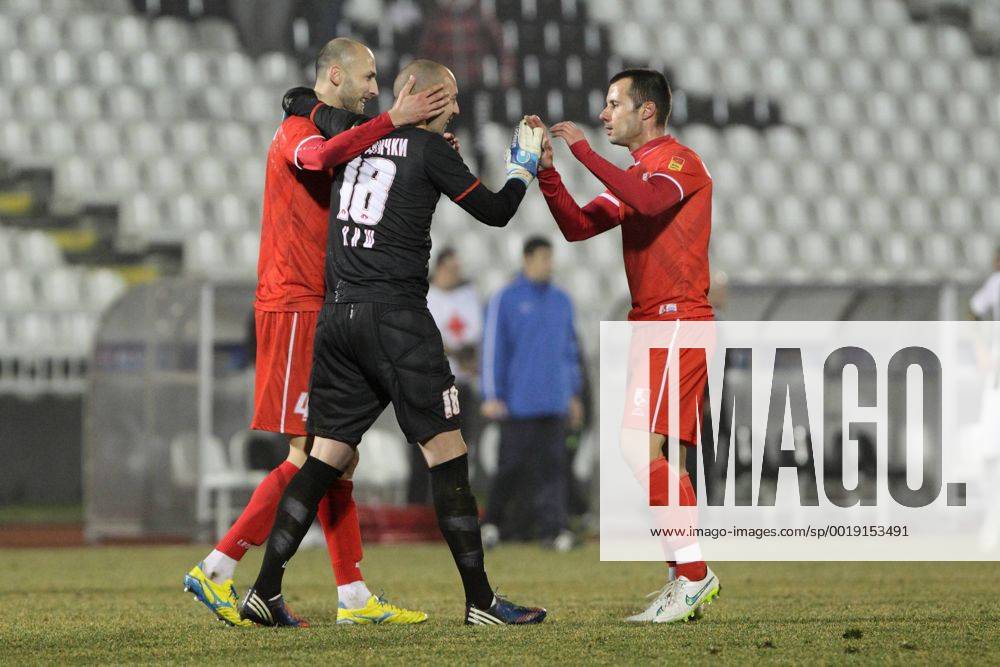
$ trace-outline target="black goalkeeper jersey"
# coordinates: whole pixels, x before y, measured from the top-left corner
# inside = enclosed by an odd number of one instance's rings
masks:
[[[493,226],[504,226],[512,217],[525,193],[524,183],[512,178],[499,193],[490,192],[471,172],[460,156],[440,134],[413,127],[402,127],[378,141],[360,156],[338,170],[332,185],[329,229],[326,260],[326,303],[378,302],[425,308],[431,247],[430,229],[434,212],[441,194],[445,194],[480,221]]]

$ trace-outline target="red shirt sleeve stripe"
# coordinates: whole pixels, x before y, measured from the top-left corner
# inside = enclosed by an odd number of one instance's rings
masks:
[[[480,179],[476,179],[467,189],[455,198],[452,200],[456,203],[460,202],[463,199],[480,184]]]

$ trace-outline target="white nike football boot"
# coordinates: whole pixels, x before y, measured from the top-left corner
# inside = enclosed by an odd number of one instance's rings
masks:
[[[719,581],[712,570],[708,567],[705,579],[693,582],[682,576],[667,582],[663,589],[656,593],[654,599],[647,609],[640,613],[626,618],[625,621],[634,622],[669,623],[700,618],[702,606],[709,604],[718,596],[721,589]]]

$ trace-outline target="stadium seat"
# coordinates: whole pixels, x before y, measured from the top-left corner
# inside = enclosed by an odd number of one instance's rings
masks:
[[[271,86],[290,87],[300,82],[300,75],[299,68],[291,57],[282,53],[268,53],[260,57],[257,61],[257,79],[260,83]]]
[[[105,91],[103,98],[104,113],[106,117],[119,120],[141,120],[145,118],[146,108],[146,101],[138,89],[127,85],[118,87]]]
[[[826,170],[819,163],[812,161],[801,161],[791,171],[792,182],[796,191],[803,196],[814,199],[829,190],[829,185],[832,179]]]
[[[80,14],[68,23],[66,38],[64,46],[75,54],[95,52],[103,48],[108,28],[108,17],[101,14]]]
[[[771,28],[771,43],[776,45],[782,56],[790,60],[797,60],[813,53],[814,49],[811,33],[801,25],[787,24],[778,26],[774,24]]]
[[[172,156],[167,154],[151,160],[145,168],[145,179],[150,189],[162,195],[168,196],[182,192],[186,189],[186,185],[183,170],[179,162]]]
[[[936,162],[941,162],[951,165],[962,164],[968,160],[969,150],[965,141],[965,133],[956,128],[944,126],[928,132],[923,138],[924,143],[929,149],[929,155],[933,157]]]
[[[905,162],[916,162],[922,160],[928,153],[929,146],[924,134],[917,129],[904,126],[888,129],[889,147],[892,155]]]
[[[892,224],[893,217],[889,206],[883,198],[876,196],[868,196],[858,201],[858,219],[861,229],[876,237],[881,237],[890,231]]]
[[[930,29],[925,25],[908,24],[899,28],[893,33],[895,40],[895,50],[902,57],[915,63],[923,61],[931,51]]]
[[[777,228],[792,238],[796,238],[811,226],[813,217],[809,207],[797,194],[787,194],[777,198],[774,203],[774,221]]]
[[[958,263],[958,258],[955,237],[947,234],[935,233],[923,239],[921,246],[923,263],[932,269],[937,275],[947,278],[954,269]]]
[[[51,316],[46,313],[28,311],[11,320],[13,327],[13,337],[17,344],[31,350],[37,355],[56,342],[55,330]]]
[[[838,77],[842,87],[854,93],[863,93],[872,89],[876,78],[874,67],[870,61],[858,58],[852,58],[838,64]]]
[[[650,51],[649,37],[647,28],[641,24],[633,21],[624,21],[612,25],[612,40],[616,45],[618,52],[624,57],[637,60],[647,58]]]
[[[856,217],[851,205],[841,196],[833,195],[827,195],[820,200],[817,205],[817,211],[818,229],[822,231],[835,236],[843,234],[855,225]]]
[[[170,237],[170,233],[164,229],[158,199],[145,192],[140,191],[132,194],[124,199],[119,208],[119,231],[122,237],[126,238],[130,243],[138,245],[151,236],[157,235]]]
[[[882,61],[878,64],[880,77],[881,87],[887,91],[896,94],[909,94],[916,88],[916,71],[913,65],[907,61],[894,58]]]
[[[940,205],[939,221],[941,229],[945,230],[955,237],[959,238],[973,231],[974,223],[974,209],[966,198],[958,196],[950,196],[943,200]]]
[[[873,23],[889,28],[893,28],[905,24],[910,20],[904,0],[880,0],[870,4],[870,17]]]
[[[231,268],[239,275],[246,277],[255,275],[259,255],[260,237],[259,231],[255,229],[238,233],[232,243],[234,264]]]
[[[18,268],[0,268],[0,301],[6,309],[23,309],[33,307],[36,302],[34,290],[29,275]]]
[[[103,50],[87,55],[84,59],[85,65],[84,69],[89,81],[100,87],[109,87],[116,86],[124,81],[123,64],[118,55],[108,50]]]
[[[19,265],[24,268],[34,270],[41,270],[62,265],[62,254],[52,238],[44,232],[35,230],[19,234],[15,239],[16,254],[15,256]]]
[[[25,18],[22,25],[23,42],[28,49],[38,54],[50,54],[60,46],[61,40],[58,22],[52,17],[42,14],[37,14]]]
[[[160,51],[144,51],[129,58],[127,66],[129,73],[130,81],[137,86],[150,89],[166,85],[168,78],[164,56]]]
[[[833,64],[830,60],[814,56],[797,63],[800,70],[798,77],[803,87],[812,93],[827,93],[835,83],[835,76]]]
[[[916,236],[922,235],[931,231],[937,224],[932,211],[928,203],[920,197],[910,195],[902,200],[894,209],[893,215],[897,222],[897,226]]]
[[[956,61],[967,62],[972,54],[972,47],[968,32],[957,26],[945,25],[940,25],[935,27],[934,36],[934,52],[936,57],[943,58],[949,61]]]
[[[54,89],[42,84],[36,84],[23,89],[15,97],[19,107],[18,111],[19,117],[33,121],[46,121],[55,119],[59,108]]]
[[[66,50],[57,50],[49,56],[41,59],[43,77],[47,81],[58,86],[66,86],[77,83],[80,79],[79,69],[77,59]]]
[[[224,269],[229,263],[225,247],[219,237],[213,232],[207,229],[203,229],[196,234],[188,237],[185,241],[183,257],[185,273],[198,276],[211,275]]]
[[[234,193],[227,193],[209,201],[208,214],[213,223],[213,228],[229,231],[244,229],[259,221],[252,220],[245,207],[243,199]]]
[[[210,60],[205,53],[197,51],[189,51],[175,55],[172,59],[173,66],[172,70],[174,79],[180,87],[189,89],[198,90],[209,87],[211,71],[209,67]]]
[[[928,93],[918,92],[911,97],[906,105],[906,114],[910,125],[919,128],[933,129],[940,125],[944,116],[937,97]]]
[[[156,51],[164,55],[184,53],[194,47],[191,38],[190,24],[178,18],[164,16],[158,18],[151,22],[150,30],[152,43],[155,47]]]
[[[161,124],[148,121],[142,121],[125,126],[125,139],[129,152],[141,158],[153,158],[163,155],[167,152]]]
[[[37,277],[39,288],[40,303],[46,308],[63,309],[78,307],[82,301],[82,271],[76,268],[64,267],[58,267],[39,273]]]
[[[187,186],[203,194],[211,196],[224,193],[229,187],[229,171],[225,163],[222,159],[209,155],[205,155],[189,164],[188,170],[189,174]]]
[[[903,196],[912,189],[913,185],[909,179],[907,171],[901,164],[894,162],[885,162],[874,167],[873,182],[875,192],[880,193],[882,200]]]
[[[90,164],[87,160],[74,156],[72,156],[62,161],[57,163],[55,169],[55,189],[58,194],[73,197],[80,197],[93,192],[96,185],[96,180]],[[24,150],[28,150],[27,146]]]
[[[857,45],[857,55],[874,65],[885,61],[891,54],[891,43],[888,32],[883,26],[876,24],[870,24],[857,27],[853,36]]]
[[[219,18],[206,17],[194,22],[193,29],[192,41],[203,48],[206,46],[214,50],[225,52],[237,51],[240,47],[239,37],[234,26],[231,21]]]
[[[148,49],[150,45],[150,38],[147,23],[140,17],[133,15],[118,16],[110,24],[111,45],[118,53],[137,53]]]
[[[852,131],[845,132],[845,136],[849,149],[849,153],[853,158],[868,162],[882,159],[887,153],[886,137],[880,129],[869,126],[861,126]]]
[[[816,30],[814,34],[818,51],[824,58],[831,62],[837,61],[852,55],[853,49],[851,44],[850,33],[844,28],[837,24],[827,24]]]
[[[33,158],[44,158],[50,161],[56,161],[65,156],[68,147],[74,146],[75,137],[72,126],[59,123],[44,123],[33,128],[30,135],[32,138],[31,143],[34,150]]]

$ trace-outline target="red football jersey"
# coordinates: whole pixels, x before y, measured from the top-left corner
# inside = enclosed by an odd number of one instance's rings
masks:
[[[619,203],[619,217],[621,221],[625,267],[632,299],[629,320],[675,319],[693,319],[713,316],[713,310],[708,299],[710,276],[708,255],[712,209],[712,181],[709,173],[696,153],[669,135],[649,142],[633,153],[635,162],[628,172],[638,171],[643,174],[643,179],[662,178],[669,180],[680,191],[681,201],[659,216],[651,217],[644,216],[624,203]]]
[[[313,137],[323,138],[314,124],[308,118],[292,116],[282,122],[273,139],[268,153],[264,192],[261,238],[255,308],[259,310],[276,312],[321,310],[325,291],[324,272],[332,173],[324,171],[309,171],[301,168],[296,158],[300,147]]]
[[[712,179],[698,155],[668,135],[648,142],[633,153],[634,163],[624,172],[594,152],[585,140],[574,143],[570,151],[607,186],[607,190],[582,208],[576,205],[555,169],[539,170],[540,188],[564,236],[571,241],[583,240],[621,225],[625,268],[632,300],[629,320],[684,319],[712,318],[714,312],[707,297],[710,284],[708,249],[711,226]],[[621,198],[627,198],[634,206],[624,203]]]

